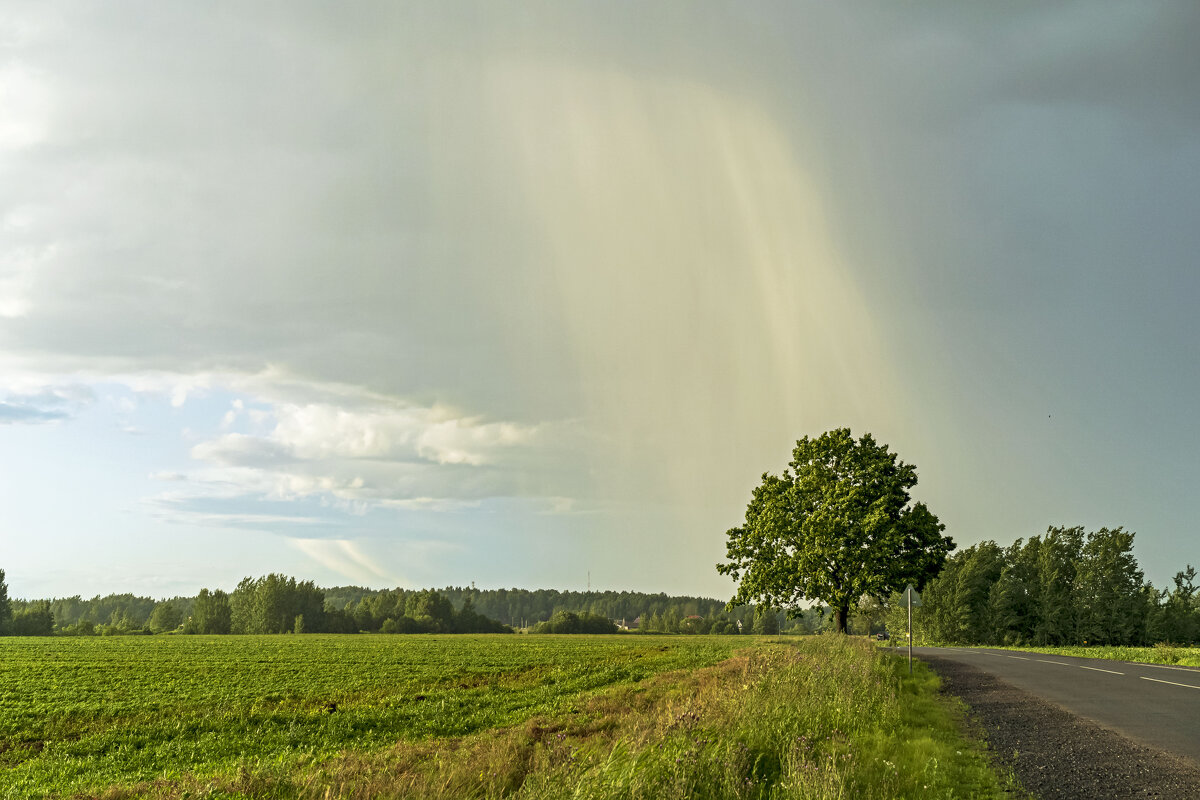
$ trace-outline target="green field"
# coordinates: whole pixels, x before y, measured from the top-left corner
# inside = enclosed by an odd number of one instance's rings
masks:
[[[749,637],[550,636],[307,636],[9,638],[0,641],[0,797],[84,796],[122,797],[557,797],[565,785],[608,787],[594,797],[816,797],[999,796],[998,783],[974,744],[962,741],[945,706],[931,696],[935,681],[927,672],[909,680],[897,662],[845,637],[818,637],[787,644]]]
[[[664,670],[704,666],[727,658],[739,640],[713,637],[674,639],[669,647],[650,637],[589,637],[583,659],[580,638],[488,636],[312,636],[242,637],[104,637],[0,639],[0,789],[7,793],[68,792],[196,772],[203,774],[306,755],[328,755],[348,747],[371,749],[404,739],[461,735],[555,711],[576,694],[616,683],[635,681]]]

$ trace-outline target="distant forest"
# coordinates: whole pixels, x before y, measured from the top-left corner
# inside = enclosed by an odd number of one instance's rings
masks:
[[[1085,532],[1082,527],[1050,527],[1044,535],[1021,539],[1006,548],[987,540],[952,555],[938,575],[924,588],[921,606],[914,609],[913,622],[916,641],[966,645],[1182,645],[1200,642],[1200,589],[1195,568],[1189,565],[1175,575],[1170,586],[1159,590],[1147,581],[1133,553],[1135,533],[1119,528]],[[893,632],[905,631],[905,610],[894,599],[890,609],[876,607],[877,619]]]
[[[246,578],[231,592],[203,589],[197,595],[158,600],[126,593],[86,599],[79,596],[34,600],[10,599],[0,569],[0,635],[80,635],[304,633],[460,633],[483,632],[580,633],[631,630],[647,633],[709,634],[754,633],[811,633],[831,628],[831,616],[812,608],[793,620],[780,612],[747,605],[726,611],[724,602],[710,598],[624,591],[575,591],[447,587],[439,589],[373,589],[356,586],[320,587],[282,575]],[[971,645],[1138,645],[1200,643],[1200,593],[1196,569],[1189,565],[1175,575],[1170,587],[1157,589],[1147,581],[1132,553],[1134,534],[1120,528],[1095,531],[1057,527],[1005,547],[988,540],[952,554],[939,574],[920,589],[924,603],[913,610],[914,631],[918,642]],[[899,598],[864,598],[851,620],[851,632],[904,634],[907,619]]]
[[[790,620],[784,613],[744,605],[726,613],[724,601],[709,598],[623,591],[573,591],[447,587],[440,589],[372,589],[358,586],[318,587],[312,582],[274,574],[255,579],[247,577],[232,592],[204,589],[196,596],[181,596],[160,600],[126,593],[86,598],[79,596],[33,600],[9,599],[0,569],[0,632],[18,635],[126,635],[176,633],[219,634],[274,633],[442,633],[509,632],[517,628],[539,633],[612,632],[623,629],[652,633],[744,633],[813,632],[824,623],[815,611]]]

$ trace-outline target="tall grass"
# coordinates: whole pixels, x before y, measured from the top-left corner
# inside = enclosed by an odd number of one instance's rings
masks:
[[[666,674],[590,696],[562,715],[536,717],[525,724],[467,737],[401,744],[382,753],[350,753],[305,767],[243,775],[224,785],[177,787],[164,793],[175,796],[266,796],[322,800],[372,798],[480,798],[668,800],[675,798],[851,798],[860,799],[1012,797],[1010,785],[990,768],[981,745],[963,738],[952,703],[936,696],[937,678],[921,664],[910,678],[905,661],[879,651],[866,641],[824,635],[790,642],[767,641],[714,667]]]
[[[1191,647],[1163,642],[1150,647],[1100,646],[1008,646],[993,648],[1019,651],[1124,661],[1141,663],[1200,667],[1200,647]]]

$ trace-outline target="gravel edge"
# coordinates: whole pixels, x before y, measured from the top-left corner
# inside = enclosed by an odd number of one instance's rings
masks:
[[[973,734],[982,735],[1000,769],[1011,771],[1026,790],[1041,800],[1123,800],[1127,798],[1171,798],[1175,800],[1200,800],[1200,766],[1139,744],[1115,732],[1069,712],[974,667],[932,655],[920,657],[942,678],[941,692],[961,698],[968,707],[967,724]]]

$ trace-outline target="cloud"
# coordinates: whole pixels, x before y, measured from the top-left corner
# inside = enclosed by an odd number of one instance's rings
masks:
[[[0,64],[0,107],[6,108],[5,114],[0,119],[0,149],[12,149],[17,150],[30,147],[44,139],[49,129],[50,104],[43,79],[24,64],[10,63]]]
[[[37,270],[42,263],[50,260],[54,256],[55,245],[48,244],[39,246],[16,246],[0,252],[0,319],[21,317],[27,314],[30,307],[29,294],[35,282]],[[17,211],[6,216],[0,225],[0,229],[6,236],[19,239],[20,229],[25,226]]]
[[[1153,11],[1120,3],[1108,3],[1104,13],[1097,13],[1096,7],[1088,3],[1051,7],[1026,18],[1007,44],[1026,57],[1012,59],[1002,85],[1009,98],[1051,106],[1093,105],[1121,115],[1128,123],[1186,134],[1200,124],[1200,107],[1194,101],[1193,88],[1200,79],[1200,62],[1195,58],[1193,34],[1200,22],[1200,6],[1188,2],[1159,4]]]
[[[282,507],[268,515],[244,506],[233,512],[201,506],[213,500],[249,500],[267,504],[315,499],[344,514],[360,516],[373,507],[401,511],[451,511],[471,508],[486,499],[560,497],[579,489],[558,467],[562,454],[585,441],[576,427],[564,422],[533,424],[491,420],[441,404],[423,405],[361,387],[303,378],[278,365],[258,373],[204,372],[188,375],[166,372],[40,375],[25,365],[6,374],[7,401],[0,402],[0,423],[68,420],[102,393],[120,431],[161,437],[161,409],[183,414],[184,407],[176,403],[183,385],[189,397],[237,394],[228,401],[228,411],[205,424],[198,407],[190,413],[183,437],[193,441],[188,451],[192,462],[149,471],[150,480],[177,484],[179,488],[149,500],[158,518],[197,524],[285,524],[288,514]]]
[[[529,424],[492,420],[440,404],[424,406],[361,387],[303,378],[279,366],[254,374],[209,372],[183,376],[173,373],[39,375],[27,369],[7,374],[8,395],[21,400],[0,406],[0,422],[61,420],[101,392],[119,430],[131,432],[131,419],[144,423],[136,432],[156,438],[168,432],[161,425],[187,423],[180,431],[191,461],[148,469],[148,479],[174,487],[145,500],[155,518],[190,524],[247,526],[284,531],[289,524],[314,525],[317,518],[350,526],[374,508],[397,512],[454,512],[476,508],[481,501],[510,498],[546,505],[538,498],[566,496],[572,481],[557,468],[562,453],[582,443],[578,430],[568,423]],[[196,405],[178,406],[174,401],[182,384],[191,397],[209,398]],[[307,504],[308,511],[288,510]]]
[[[69,419],[75,416],[86,406],[92,403],[95,398],[94,392],[88,386],[77,384],[51,385],[40,387],[33,391],[9,391],[0,402],[0,424],[36,423],[55,422]]]
[[[327,499],[350,507],[453,508],[493,498],[524,498],[540,510],[569,497],[585,509],[619,498],[691,508],[741,494],[730,473],[755,474],[782,435],[865,408],[880,394],[901,406],[884,343],[827,225],[824,202],[787,125],[759,93],[742,93],[744,74],[723,36],[705,34],[702,47],[669,48],[678,18],[666,13],[646,32],[630,22],[593,28],[589,15],[554,11],[546,28],[526,29],[500,15],[382,13],[384,26],[354,18],[345,39],[306,14],[271,21],[271,46],[185,8],[155,7],[139,20],[139,33],[86,10],[30,37],[13,55],[42,79],[53,122],[37,145],[1,158],[0,206],[21,208],[21,242],[38,266],[21,272],[21,311],[0,329],[4,349],[52,374],[84,374],[162,396],[181,413],[221,391],[243,398],[247,409],[223,409],[217,436],[200,426],[187,485],[237,486],[246,497]],[[569,32],[580,48],[560,51],[550,30]]]
[[[302,4],[288,13],[246,9],[237,26],[195,4],[150,4],[122,16],[79,2],[61,14],[37,4],[0,22],[0,398],[0,423],[55,422],[78,416],[90,400],[40,394],[46,387],[117,385],[138,398],[121,423],[177,450],[179,428],[192,431],[181,459],[137,469],[187,476],[157,508],[166,518],[243,525],[322,528],[311,520],[469,514],[508,501],[556,523],[623,501],[642,520],[655,508],[679,512],[655,533],[676,546],[737,519],[754,475],[783,461],[795,437],[846,423],[938,458],[972,438],[987,402],[1040,375],[1067,396],[1111,397],[1102,380],[1064,381],[1143,344],[1160,371],[1119,382],[1193,396],[1185,368],[1194,315],[1196,80],[1194,4],[1081,3],[1033,7],[796,3],[748,14],[743,6],[652,6],[624,16],[553,2],[520,16],[488,4],[379,4],[345,15]],[[966,486],[944,492],[972,520],[980,497]],[[999,424],[975,451],[1007,447],[1012,429]],[[1177,328],[1150,345],[1140,328]],[[1000,351],[1014,369],[988,368]],[[1141,297],[1154,311],[1124,308]]]
[[[0,424],[25,423],[35,423],[57,421],[65,419],[70,416],[66,411],[48,410],[25,405],[0,402]]]
[[[441,406],[420,407],[397,402],[385,403],[376,395],[342,395],[342,403],[271,403],[256,424],[260,433],[225,433],[192,446],[192,457],[212,467],[196,471],[191,478],[200,482],[242,485],[246,492],[273,498],[326,497],[358,511],[371,506],[428,510],[458,508],[487,497],[554,494],[553,460],[546,456],[569,438],[569,430],[558,425],[558,442],[547,445],[543,427],[506,422],[491,422]],[[280,395],[278,387],[265,393]],[[309,394],[322,393],[310,387]]]
[[[278,502],[264,502],[259,498],[244,495],[234,486],[223,487],[210,483],[202,486],[165,493],[144,500],[143,504],[152,516],[170,523],[269,532],[286,534],[299,528],[309,530],[325,528],[332,530],[339,520],[332,514],[311,513],[314,509],[299,508],[293,504]]]
[[[357,542],[345,539],[318,539],[293,537],[287,540],[290,544],[323,566],[356,582],[368,585],[377,585],[381,582],[390,585],[399,585],[403,582],[385,571],[376,560],[368,556]]]
[[[191,453],[194,458],[226,466],[255,468],[267,465],[278,465],[296,460],[295,456],[285,443],[248,435],[235,433],[221,436],[216,439],[200,443],[193,447]]]
[[[385,499],[380,502],[383,507],[407,511],[453,512],[471,508],[478,508],[481,504],[480,500],[467,500],[439,497],[418,496],[414,497],[395,499]]]
[[[287,405],[275,408],[277,424],[271,438],[297,457],[308,459],[335,458],[404,460],[421,459],[440,464],[465,464],[480,466],[495,460],[505,448],[531,444],[537,435],[536,427],[505,423],[486,423],[477,418],[457,416],[447,408],[394,407],[356,410],[325,404]]]

